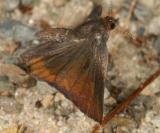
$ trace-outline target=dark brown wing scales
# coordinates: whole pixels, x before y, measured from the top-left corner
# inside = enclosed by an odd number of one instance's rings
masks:
[[[72,101],[85,113],[90,117],[100,122],[102,121],[103,111],[103,97],[104,85],[103,81],[104,81],[102,73],[98,64],[94,58],[93,53],[89,47],[89,43],[85,40],[80,40],[82,41],[70,42],[66,42],[71,44],[67,45],[63,45],[62,43],[63,47],[59,46],[55,50],[48,53],[46,52],[45,48],[43,53],[38,53],[38,56],[34,54],[29,57],[31,58],[26,58],[28,54],[27,53],[29,52],[23,53],[22,57],[30,68],[32,74],[39,78],[40,79],[45,81],[54,86],[63,93],[66,97]],[[49,47],[53,46],[54,44],[50,45],[49,46]],[[42,48],[44,47],[42,46],[38,46]],[[72,47],[69,46],[71,45]],[[38,49],[41,50],[43,49]]]

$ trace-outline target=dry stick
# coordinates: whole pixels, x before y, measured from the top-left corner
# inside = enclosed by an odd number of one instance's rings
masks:
[[[117,114],[123,110],[123,109],[127,107],[130,102],[137,96],[151,83],[159,76],[160,76],[160,69],[159,69],[153,74],[143,83],[129,96],[128,97],[128,98],[118,105],[108,114],[104,117],[102,122],[101,125],[96,125],[93,130],[92,133],[96,133],[100,128],[101,127],[102,127]]]
[[[128,30],[129,28],[130,23],[131,19],[132,16],[136,7],[137,1],[138,0],[132,0],[131,6],[130,7],[129,12],[124,25],[125,27],[124,28]]]
[[[159,76],[160,76],[160,69],[158,70],[153,74],[142,84],[129,96],[128,97],[128,98],[117,106],[113,111],[103,118],[102,124],[101,125],[107,124],[105,123],[108,122],[111,118],[112,120],[112,117],[116,114],[120,112],[127,106],[128,106],[129,103],[137,96],[151,83]]]
[[[122,32],[122,34],[128,37],[129,37],[130,40],[136,40],[136,39],[133,35],[129,33],[129,27],[131,19],[132,16],[136,7],[138,1],[136,0],[132,0],[128,15],[124,23],[125,23],[124,26],[126,27],[119,27],[120,32]]]
[[[137,0],[133,0],[130,7],[129,13],[127,19],[129,22],[132,16],[137,3]]]

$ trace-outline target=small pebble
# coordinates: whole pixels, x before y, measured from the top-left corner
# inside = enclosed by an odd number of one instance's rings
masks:
[[[13,97],[15,90],[15,89],[14,85],[10,83],[7,81],[0,81],[0,96],[10,96],[12,95]],[[9,95],[7,95],[7,94],[8,94]]]
[[[26,73],[26,72],[22,70],[22,69],[17,66],[13,64],[0,64],[0,75],[5,75],[9,77],[10,82],[14,83],[14,84],[23,86],[24,85],[26,87],[34,86],[35,85],[35,81],[34,79],[29,77]],[[29,82],[31,83],[28,83]]]
[[[146,27],[147,33],[150,34],[159,35],[160,33],[160,29],[159,31],[160,27],[160,16],[159,16],[152,18],[148,25]]]
[[[65,99],[64,95],[60,93],[56,93],[55,97],[54,101],[55,99],[55,102],[58,102]]]
[[[43,95],[44,93],[44,95],[49,93],[52,94],[56,93],[57,91],[54,87],[50,85],[46,82],[38,80],[37,79],[37,83],[36,87],[40,90]]]
[[[146,22],[150,21],[150,18],[151,20],[153,15],[150,9],[145,6],[141,4],[137,4],[137,5],[134,12],[135,17],[139,19],[137,20],[140,20],[142,22]]]
[[[2,133],[20,133],[18,132],[18,128],[19,128],[17,124],[12,124],[12,125],[4,129],[3,129]]]
[[[33,4],[34,0],[21,0],[22,5],[27,6],[29,6]]]
[[[51,107],[54,103],[54,96],[52,95],[46,95],[42,100],[41,102],[44,108],[46,108]]]
[[[11,39],[3,39],[5,40],[0,39],[0,52],[2,52],[6,54],[13,54],[19,46],[18,44]]]
[[[4,111],[5,113],[10,114],[18,114],[22,111],[22,107],[23,107],[21,104],[17,103],[15,99],[10,97],[0,97],[0,106],[1,108],[0,109]]]
[[[35,35],[36,31],[35,29],[30,27],[26,25],[21,23],[20,21],[9,19],[5,20],[0,22],[0,33],[4,34],[6,38],[9,37],[7,38],[12,38],[13,40],[17,40],[15,41],[21,42],[21,43],[23,46],[24,42],[26,42],[36,39]]]
[[[9,11],[11,11],[17,8],[20,2],[20,0],[5,0],[5,9]]]
[[[60,7],[65,5],[68,1],[69,0],[53,0],[53,4],[57,7]]]
[[[90,1],[83,0],[79,1],[80,0],[73,0],[75,1],[70,1],[66,6],[63,13],[60,18],[60,20],[58,26],[59,27],[72,28],[77,26],[83,22],[85,21],[85,20],[90,14],[93,8],[93,3]]]
[[[4,63],[7,64],[16,64],[14,65],[19,64],[20,64],[20,61],[16,54],[18,54],[16,53],[20,51],[18,49],[16,52],[11,55],[7,55],[7,56],[2,59],[4,59]]]
[[[25,98],[27,94],[26,92],[26,88],[17,88],[14,95],[17,102],[23,105],[24,103]]]
[[[62,107],[65,108],[69,107],[69,105],[67,101],[63,101],[61,104]]]
[[[9,77],[5,75],[0,75],[0,81],[4,82],[8,82],[9,81]]]
[[[155,116],[152,120],[152,123],[155,127],[160,129],[160,115]]]

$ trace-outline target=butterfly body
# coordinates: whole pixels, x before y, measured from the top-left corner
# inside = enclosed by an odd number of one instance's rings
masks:
[[[29,68],[31,74],[41,80],[45,81],[56,88],[61,92],[76,105],[79,109],[90,117],[99,122],[101,122],[103,117],[103,105],[104,83],[107,76],[107,70],[108,56],[106,43],[108,38],[108,32],[110,29],[111,23],[110,25],[109,21],[116,22],[116,20],[110,17],[100,18],[94,20],[90,20],[81,25],[74,29],[54,28],[49,29],[45,31],[42,31],[37,34],[39,38],[40,43],[41,44],[28,50],[21,55],[22,62]]]

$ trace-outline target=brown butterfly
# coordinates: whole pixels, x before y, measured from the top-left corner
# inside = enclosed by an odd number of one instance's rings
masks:
[[[96,9],[98,12],[91,14],[89,19],[78,27],[74,29],[56,28],[52,28],[45,31],[42,31],[37,34],[41,44],[37,46],[28,50],[21,55],[22,60],[25,65],[30,69],[31,74],[53,86],[61,92],[76,105],[79,109],[90,117],[99,122],[102,122],[103,114],[103,97],[104,93],[105,81],[107,77],[107,72],[108,56],[106,43],[108,38],[108,32],[113,29],[114,29],[117,23],[117,20],[109,16],[104,18],[100,18],[101,12],[101,8],[99,7]],[[94,16],[95,19],[91,18]]]

